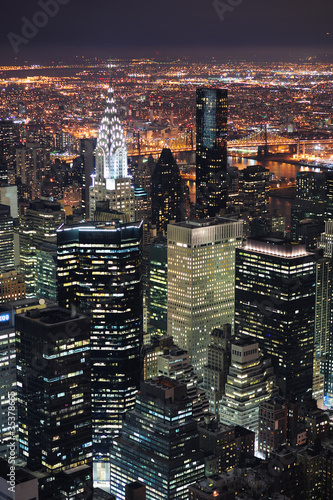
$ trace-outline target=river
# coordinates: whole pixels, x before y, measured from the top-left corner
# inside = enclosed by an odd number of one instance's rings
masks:
[[[250,165],[259,164],[270,170],[269,171],[273,174],[275,179],[281,179],[294,180],[298,171],[313,170],[320,171],[319,169],[304,167],[297,165],[277,161],[263,160],[258,161],[253,159],[249,159],[240,157],[228,157],[228,164],[241,170]],[[291,222],[291,206],[292,200],[290,199],[274,197],[269,197],[269,214],[273,216],[276,212],[282,215],[286,218],[286,227],[290,226]],[[195,181],[188,181],[187,184],[189,187],[191,202],[195,203]]]

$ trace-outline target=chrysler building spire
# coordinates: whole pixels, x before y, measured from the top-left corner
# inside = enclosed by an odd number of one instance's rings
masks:
[[[96,175],[101,179],[113,179],[128,177],[127,160],[127,152],[124,133],[120,120],[117,114],[117,110],[115,105],[114,92],[110,81],[107,97],[106,106],[99,130],[96,152]]]
[[[110,82],[107,94],[106,105],[99,129],[95,154],[95,159],[96,163],[95,174],[92,176],[93,182],[90,188],[90,218],[93,218],[97,202],[108,200],[111,209],[119,211],[128,215],[129,219],[134,220],[134,189],[131,184],[131,178],[128,174],[127,157],[127,151],[124,132],[122,125],[117,113],[114,96],[114,92],[110,76]]]

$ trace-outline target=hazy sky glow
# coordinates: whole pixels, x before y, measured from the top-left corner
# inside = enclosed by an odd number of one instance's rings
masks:
[[[163,55],[210,55],[242,54],[243,47],[247,47],[244,56],[256,47],[254,55],[271,51],[270,47],[280,48],[282,56],[301,48],[306,56],[333,52],[333,0],[152,0],[93,0],[34,0],[30,2],[23,0],[13,0],[2,5],[0,50],[3,62],[9,62],[17,56],[21,59],[33,60],[40,54],[60,57],[77,53],[102,56],[142,55],[151,56],[159,52]],[[25,41],[17,42],[17,54],[8,38],[9,32],[22,37],[24,26],[23,17],[41,24]],[[42,10],[41,3],[47,4],[53,15],[35,16]]]

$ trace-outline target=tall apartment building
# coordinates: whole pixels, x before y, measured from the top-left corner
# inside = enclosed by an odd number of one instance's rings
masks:
[[[184,222],[168,226],[168,299],[167,303],[168,317],[168,334],[173,336],[176,345],[188,351],[195,371],[201,379],[204,367],[207,363],[207,350],[211,331],[227,323],[233,323],[234,313],[235,274],[235,249],[242,246],[243,236],[243,222],[229,219],[213,219],[204,221]]]

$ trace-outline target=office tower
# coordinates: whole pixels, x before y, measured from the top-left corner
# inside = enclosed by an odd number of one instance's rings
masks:
[[[187,486],[194,482],[201,480],[204,476],[203,454],[199,451],[199,439],[197,425],[192,416],[192,403],[187,394],[186,385],[164,377],[159,377],[146,382],[142,382],[134,410],[128,412],[124,421],[121,435],[113,440],[113,445],[110,451],[111,455],[111,492],[120,500],[125,500],[125,485],[138,479],[146,485],[147,500],[158,500],[162,499],[175,500],[188,498]]]
[[[319,201],[323,201],[325,196],[325,184],[326,178],[325,174],[320,172],[306,171],[297,172],[296,177],[296,194],[297,198],[304,200]]]
[[[269,196],[269,170],[259,165],[252,165],[240,171],[238,180],[239,186],[239,205],[240,203],[242,213],[245,214],[251,219],[258,217],[263,217],[268,214]]]
[[[261,403],[259,407],[259,418],[258,441],[258,450],[267,457],[275,450],[287,440],[287,415],[288,407],[282,401],[276,398],[271,400]]]
[[[3,185],[7,185],[8,183],[8,173],[7,164],[4,158],[4,156],[1,152],[1,145],[0,148],[0,186]]]
[[[238,335],[251,337],[257,341],[264,355],[272,359],[278,386],[283,397],[290,398],[295,397],[299,400],[311,398],[314,344],[316,262],[313,254],[308,253],[302,245],[291,244],[286,241],[273,238],[264,238],[260,240],[248,240],[244,247],[236,250],[235,328]]]
[[[41,246],[36,249],[36,296],[41,299],[48,299],[53,301],[57,301],[57,246],[55,243],[47,242],[43,242]]]
[[[91,178],[93,174],[94,170],[94,151],[96,147],[96,139],[90,138],[91,139],[86,138],[84,139],[80,139],[80,156],[75,160],[73,165],[77,173],[77,182],[81,189],[82,209],[82,214],[85,219],[88,219],[90,213],[89,204],[89,189]]]
[[[160,334],[166,333],[167,329],[167,246],[167,239],[163,237],[159,237],[153,241],[150,247],[149,293],[149,314],[150,312],[149,325],[153,331]]]
[[[315,345],[314,378],[314,384],[316,380],[320,388],[322,383],[322,374],[324,374],[324,404],[329,408],[333,406],[333,357],[332,336],[331,327],[327,325],[326,321],[332,321],[332,312],[328,318],[328,313],[330,306],[332,285],[331,278],[332,271],[330,262],[333,255],[333,221],[330,220],[325,222],[325,231],[321,236],[318,246],[323,252],[324,257],[328,259],[328,263],[323,262],[321,267],[317,266],[317,286],[316,290],[318,295],[316,302],[316,306],[318,309],[318,316],[316,313],[316,324],[315,333],[317,341]],[[324,320],[321,324],[321,314]],[[324,349],[328,347],[326,354]],[[326,331],[329,335],[324,335]]]
[[[107,225],[96,223],[88,223],[67,228],[63,227],[58,232],[58,298],[60,306],[67,308],[76,306],[91,316],[92,403],[93,421],[93,438],[95,448],[102,449],[108,448],[111,436],[119,431],[123,415],[130,409],[133,409],[141,373],[142,323],[142,279],[141,272],[142,250],[142,222],[124,224],[116,221]]]
[[[231,324],[225,324],[222,329],[215,328],[210,335],[210,342],[208,348],[207,365],[204,366],[203,375],[203,382],[202,386],[205,391],[209,401],[209,410],[216,415],[218,415],[221,400],[223,395],[231,360]]]
[[[174,158],[170,149],[164,148],[156,165],[152,177],[151,185],[152,207],[152,223],[156,225],[157,231],[166,232],[168,224],[172,222],[180,222],[181,218],[180,208],[181,200],[181,182],[179,168]]]
[[[324,171],[325,177],[325,211],[324,216],[325,222],[328,221],[332,221],[333,219],[333,173],[330,171],[326,171],[325,173]]]
[[[43,309],[31,310],[15,316],[16,331],[17,371],[17,396],[19,435],[19,456],[25,460],[29,469],[44,471],[48,476],[41,488],[40,499],[57,498],[58,490],[67,489],[66,494],[73,496],[87,491],[92,475],[91,377],[89,327],[89,322],[86,316],[71,313],[58,307],[50,307]]]
[[[152,180],[151,159],[146,158],[142,157],[139,157],[135,166],[134,177],[134,181],[136,186],[140,187],[147,195],[147,200],[146,213],[143,215],[149,220],[151,220],[151,200],[152,188],[151,184]]]
[[[264,359],[259,349],[259,344],[251,339],[240,339],[232,342],[231,351],[231,364],[225,386],[225,394],[222,398],[220,409],[220,421],[225,424],[232,425],[238,425],[251,430],[256,433],[258,432],[258,417],[260,404],[278,394],[278,390],[275,385],[274,371],[270,359]]]
[[[20,218],[20,243],[21,257],[20,261],[21,271],[26,284],[26,294],[27,298],[32,298],[36,296],[37,270],[37,249],[41,248],[44,242],[49,243],[54,243],[57,229],[64,223],[65,218],[65,214],[59,202],[42,201],[38,200],[29,204],[30,206]]]
[[[149,207],[151,203],[151,200],[149,200],[146,191],[142,188],[138,186],[134,185],[134,204],[135,220],[143,220],[147,221],[149,217]]]
[[[332,262],[330,258],[317,255],[316,266],[316,287],[315,310],[314,347],[313,381],[312,394],[313,399],[317,400],[319,405],[322,405],[324,397],[328,392],[328,387],[331,377],[329,369],[329,361],[331,341],[332,337],[331,332],[331,318],[332,296]]]
[[[14,241],[14,223],[13,219],[10,214],[10,207],[4,205],[0,205],[0,274],[14,268],[15,264]]]
[[[9,418],[8,408],[10,404],[9,394],[13,392],[16,396],[16,389],[15,338],[14,315],[10,309],[1,305],[0,308],[0,361],[1,365],[0,376],[0,388],[1,386],[0,396],[0,456],[9,458],[7,445],[13,441],[9,422]],[[14,411],[15,426],[16,424],[17,416]]]
[[[45,177],[46,171],[49,167],[50,162],[49,157],[49,153],[44,146],[38,143],[25,143],[16,149],[16,177],[21,180],[18,186],[20,200],[35,200],[41,196],[41,192],[42,182]]]
[[[173,379],[186,384],[187,388],[187,395],[193,403],[193,417],[198,423],[202,423],[208,414],[208,409],[209,403],[204,391],[198,387],[198,377],[194,372],[189,360],[189,356],[187,352],[175,346],[171,346],[169,350],[160,355],[157,360],[158,368],[158,375]]]
[[[8,183],[14,186],[16,178],[16,147],[20,140],[20,132],[18,124],[16,124],[11,120],[0,120],[0,152],[3,158],[6,163],[8,174]]]
[[[16,300],[20,300],[25,298],[25,284],[22,275],[15,270],[11,270],[11,271],[0,273],[0,303],[9,302]]]
[[[8,451],[7,444],[12,441],[11,429],[9,425],[8,414],[8,407],[12,405],[8,396],[11,392],[12,398],[16,400],[17,395],[16,358],[15,335],[15,315],[30,309],[34,309],[38,308],[43,309],[47,306],[44,302],[40,303],[34,299],[32,300],[20,299],[11,301],[0,305],[0,361],[1,365],[0,376],[0,388],[1,386],[0,396],[0,455],[6,457]],[[18,428],[17,421],[17,405],[15,405],[15,440],[18,445],[17,432]]]
[[[112,87],[110,85],[107,98],[105,111],[101,123],[97,140],[97,146],[95,152],[96,164],[95,173],[92,177],[92,185],[89,190],[90,194],[90,218],[92,218],[95,210],[97,201],[110,200],[110,208],[122,212],[126,213],[130,216],[130,220],[134,221],[134,189],[132,186],[132,181],[128,174],[127,155],[127,151],[123,129],[117,113]]]
[[[214,219],[205,221],[185,222],[168,226],[168,299],[167,303],[168,317],[168,334],[173,336],[176,345],[189,352],[191,363],[199,377],[202,378],[204,365],[207,364],[207,350],[211,331],[227,323],[233,323],[234,309],[235,277],[235,248],[242,246],[243,230],[243,222],[229,219]]]
[[[197,218],[215,217],[221,210],[226,208],[227,196],[227,183],[226,179],[227,169],[227,129],[228,109],[227,90],[214,88],[197,88],[196,95],[196,182],[197,204]]]
[[[293,203],[291,211],[292,225],[292,237],[294,241],[298,241],[296,233],[296,228],[299,222],[306,219],[311,219],[315,224],[324,225],[325,203],[325,187],[326,181],[324,173],[312,172],[298,172],[296,176],[296,198]]]

